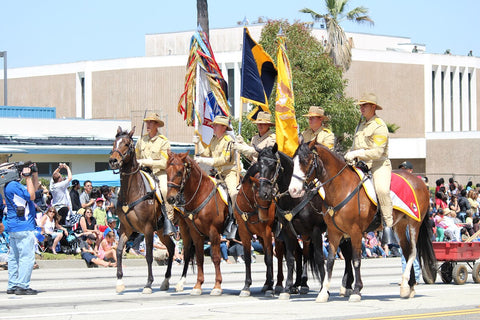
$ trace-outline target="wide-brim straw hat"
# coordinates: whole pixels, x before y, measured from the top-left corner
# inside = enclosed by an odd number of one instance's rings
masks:
[[[146,121],[153,121],[159,123],[159,127],[163,127],[164,126],[164,122],[162,121],[157,113],[150,113],[143,119],[144,123]]]
[[[372,93],[365,93],[367,94],[363,94],[363,95],[360,99],[357,104],[360,105],[367,104],[365,103],[370,103],[376,105],[376,109],[379,110],[383,110],[383,108],[378,104],[376,95]]]
[[[318,106],[311,106],[307,114],[303,115],[305,117],[320,117],[328,121],[329,117],[325,115],[325,113],[324,109]]]
[[[256,120],[252,121],[252,123],[257,124],[267,124],[271,126],[275,125],[272,123],[270,117],[270,113],[262,111],[258,113]]]
[[[212,125],[214,124],[218,124],[223,125],[227,127],[227,131],[232,131],[232,128],[230,126],[230,122],[228,117],[224,116],[216,116],[213,122],[212,121]]]

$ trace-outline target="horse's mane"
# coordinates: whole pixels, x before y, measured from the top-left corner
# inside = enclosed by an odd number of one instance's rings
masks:
[[[118,132],[117,133],[115,137],[116,138],[118,138],[122,136],[129,135],[129,132],[125,130],[124,131]]]
[[[250,177],[254,177],[258,172],[259,171],[258,168],[257,162],[255,162],[249,167],[245,175],[242,180],[242,184],[246,181],[248,181]]]
[[[320,151],[324,153],[330,154],[334,157],[333,158],[342,163],[344,163],[345,162],[344,157],[334,151],[331,150],[325,146],[321,144],[317,143],[316,142],[314,146],[317,150],[317,152]],[[312,152],[309,147],[309,143],[302,143],[297,149],[293,157],[297,156],[298,154],[300,159],[305,159],[306,152],[307,153],[308,153]]]

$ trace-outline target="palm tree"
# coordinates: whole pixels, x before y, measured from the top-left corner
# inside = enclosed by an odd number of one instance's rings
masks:
[[[207,0],[197,0],[197,25],[200,25],[202,29],[206,34],[208,39],[209,37],[209,26],[208,9],[208,5]]]
[[[344,31],[339,24],[346,19],[360,23],[367,23],[374,24],[373,20],[368,15],[368,9],[364,7],[357,7],[345,14],[346,6],[350,0],[325,0],[327,10],[327,14],[321,14],[307,8],[300,10],[300,12],[311,14],[312,18],[317,22],[324,20],[326,24],[328,39],[328,44],[326,50],[332,58],[335,65],[341,66],[345,71],[349,69],[351,61],[351,44],[347,39]]]

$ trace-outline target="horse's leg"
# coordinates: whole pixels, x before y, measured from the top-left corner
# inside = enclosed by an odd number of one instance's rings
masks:
[[[308,266],[310,262],[309,256],[314,254],[313,251],[311,240],[307,240],[306,242],[304,239],[303,244],[303,250],[301,250],[303,259],[302,272],[301,271],[300,288],[299,293],[302,294],[306,294],[309,292],[309,288],[307,283],[308,281]]]
[[[181,277],[177,284],[176,283],[175,290],[178,292],[182,292],[184,289],[184,285],[186,281],[186,276],[188,271],[188,267],[193,253],[193,245],[191,235],[190,235],[188,226],[183,218],[181,218],[178,220],[181,237],[183,241],[184,260],[184,264]]]
[[[125,232],[121,226],[119,230],[119,234],[120,234],[118,245],[116,250],[117,260],[117,277],[116,292],[119,293],[123,292],[125,290],[125,286],[122,279],[123,277],[122,261],[123,255],[123,251],[127,242],[128,238]]]
[[[283,282],[284,278],[283,271],[283,258],[285,254],[285,245],[283,240],[277,239],[275,241],[275,252],[277,260],[277,281],[275,287],[275,294],[279,294],[284,291],[283,290]],[[272,258],[273,260],[273,255]]]
[[[265,292],[265,296],[270,297],[274,297],[273,284],[273,247],[271,237],[272,232],[270,227],[266,226],[264,230],[262,235],[260,235],[263,243],[262,243],[264,250],[264,257],[266,268],[266,280],[264,285],[261,292]]]
[[[303,257],[303,250],[300,246],[297,238],[296,245],[296,246],[293,252],[295,260],[295,265],[294,269],[295,273],[295,281],[292,286],[290,290],[291,295],[292,294],[299,294],[298,287],[301,285],[303,273],[303,262],[304,264]]]
[[[279,299],[288,300],[292,291],[293,287],[293,276],[295,260],[295,256],[294,252],[298,244],[297,240],[295,237],[288,235],[284,232],[286,258],[287,266],[287,278],[285,287],[282,293],[280,294]]]
[[[222,282],[222,277],[220,267],[221,258],[220,245],[220,235],[212,225],[211,231],[209,235],[211,244],[211,258],[215,268],[215,284],[210,294],[210,295],[214,296],[218,296],[222,294],[221,284]]]
[[[151,294],[152,290],[151,286],[154,280],[152,268],[153,258],[153,229],[152,227],[147,225],[144,230],[145,242],[146,258],[148,271],[147,282],[143,290],[144,295],[145,294]]]
[[[342,280],[342,285],[340,289],[340,296],[349,297],[353,293],[352,284],[354,280],[352,266],[352,248],[350,239],[344,239],[339,245],[342,253],[344,257],[344,261],[345,265],[344,274]]]
[[[316,273],[315,276],[320,276],[320,284],[322,285],[325,278],[325,266],[324,268],[325,258],[323,252],[323,242],[322,233],[320,229],[315,226],[312,233],[312,243],[314,255],[314,263],[315,265],[313,269]],[[321,291],[322,287],[321,287],[319,292]]]
[[[414,261],[416,258],[416,239],[417,237],[415,229],[408,226],[408,235],[407,232],[407,227],[401,225],[396,228],[396,232],[399,238],[402,249],[402,254],[406,260],[406,264],[405,269],[402,275],[402,279],[400,287],[400,297],[405,298],[412,298],[415,294],[414,287],[415,281],[416,283],[415,276],[413,265]]]
[[[169,288],[169,281],[171,277],[171,274],[173,259],[175,252],[175,244],[169,236],[164,236],[163,233],[163,229],[158,231],[158,232],[161,236],[162,242],[167,248],[168,255],[167,262],[167,269],[165,275],[165,277],[160,287],[161,292],[162,291],[167,291]]]
[[[331,283],[331,281],[337,248],[338,245],[342,236],[342,235],[337,233],[329,232],[328,239],[329,237],[329,246],[330,244],[329,251],[327,261],[327,275],[323,282],[322,288],[316,299],[316,302],[327,302],[329,298],[329,290]]]
[[[203,237],[195,231],[192,235],[192,240],[194,244],[195,248],[196,263],[198,268],[197,277],[197,281],[190,294],[193,295],[202,295],[202,285],[204,281],[204,247],[203,249],[204,241]],[[212,246],[210,250],[213,250]]]
[[[250,287],[252,283],[251,274],[251,237],[249,232],[246,228],[246,226],[243,220],[239,220],[239,226],[238,230],[244,251],[245,271],[245,283],[243,288],[240,293],[240,297],[245,297],[250,296]]]
[[[362,234],[359,229],[356,232],[352,230],[351,235],[352,253],[353,265],[355,272],[355,284],[353,292],[349,299],[350,302],[358,302],[361,300],[361,296],[360,292],[363,287],[363,284],[361,278],[361,274],[360,270],[361,264],[361,247],[362,239],[361,241]]]

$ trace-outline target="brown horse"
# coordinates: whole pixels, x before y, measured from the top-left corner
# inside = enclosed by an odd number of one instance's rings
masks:
[[[262,290],[266,296],[271,297],[274,295],[273,288],[273,257],[272,228],[275,217],[275,206],[271,200],[262,200],[258,195],[258,189],[259,181],[256,177],[258,170],[256,163],[249,168],[242,181],[234,206],[234,211],[235,217],[238,223],[238,231],[244,249],[245,267],[246,271],[245,278],[245,285],[240,294],[241,297],[250,296],[250,287],[252,283],[251,274],[251,241],[254,234],[258,236],[264,249],[264,257],[266,268],[266,280]],[[283,259],[279,258],[279,264],[281,264]],[[280,280],[280,284],[283,279],[283,272]]]
[[[179,154],[168,152],[167,170],[168,186],[167,201],[171,204],[184,209],[183,218],[179,218],[180,229],[184,243],[184,251],[189,253],[192,240],[194,245],[197,265],[198,266],[197,281],[190,295],[201,295],[202,291],[201,287],[204,281],[204,272],[203,268],[204,260],[204,242],[207,238],[211,243],[211,257],[215,267],[215,284],[210,294],[213,295],[221,295],[222,291],[221,287],[222,279],[220,268],[220,240],[224,227],[225,221],[228,215],[228,207],[222,199],[215,182],[199,167],[197,163],[188,156],[188,152]]]
[[[123,280],[122,262],[123,250],[128,239],[132,233],[137,232],[145,234],[146,252],[146,259],[148,266],[148,274],[147,283],[144,288],[143,293],[152,293],[151,285],[154,279],[152,272],[153,252],[153,241],[154,233],[157,229],[158,221],[162,215],[160,204],[153,193],[147,191],[140,170],[140,166],[136,159],[134,141],[133,142],[134,127],[130,132],[124,131],[119,126],[115,139],[109,162],[111,168],[115,170],[119,170],[121,186],[117,206],[115,210],[121,222],[119,230],[120,237],[116,253],[117,255],[117,282],[116,291],[119,293],[125,290],[125,286]],[[167,247],[168,253],[168,263],[164,281],[162,283],[160,290],[168,290],[174,253],[175,245],[170,237],[163,235],[163,228],[160,228],[158,234],[163,244]],[[183,272],[183,277],[185,276],[189,265],[186,261]]]
[[[327,262],[327,275],[320,295],[325,303],[328,299],[328,290],[330,286],[334,261],[334,256],[340,241],[345,234],[351,237],[351,242],[353,250],[353,263],[355,271],[355,286],[350,301],[361,301],[360,291],[363,286],[360,275],[362,234],[371,224],[376,214],[377,209],[367,196],[361,185],[361,181],[357,174],[341,159],[324,146],[313,143],[300,145],[294,156],[294,172],[289,188],[290,194],[294,197],[300,197],[305,191],[305,187],[310,185],[317,178],[325,189],[325,202],[329,209],[325,215],[330,243],[330,250]],[[407,260],[405,271],[402,276],[400,294],[402,298],[410,298],[414,296],[415,275],[412,266],[417,254],[424,266],[424,276],[432,279],[436,271],[436,262],[430,235],[431,230],[427,227],[429,204],[429,193],[422,180],[405,171],[397,171],[400,175],[410,183],[414,190],[419,204],[420,222],[397,210],[394,210],[394,229],[399,238],[403,253]]]

